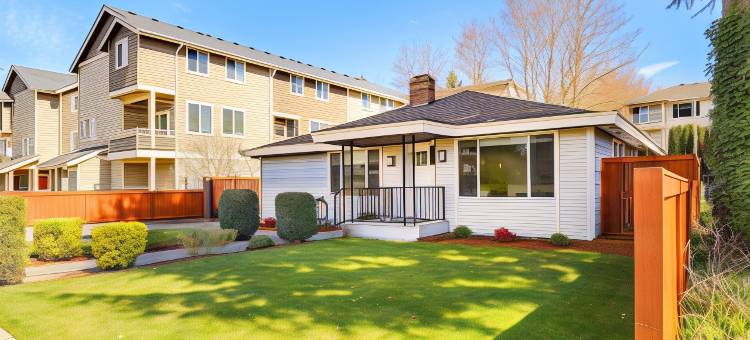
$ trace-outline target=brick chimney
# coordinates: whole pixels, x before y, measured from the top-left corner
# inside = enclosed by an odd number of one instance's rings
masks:
[[[428,104],[435,100],[435,81],[429,74],[423,74],[412,77],[409,82],[410,106],[416,106]]]

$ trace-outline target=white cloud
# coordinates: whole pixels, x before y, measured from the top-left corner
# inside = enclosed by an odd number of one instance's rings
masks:
[[[660,72],[679,64],[679,61],[665,61],[663,62],[656,63],[649,65],[643,67],[638,70],[638,74],[646,78],[649,78]]]
[[[67,26],[72,20],[62,21],[66,13],[62,13],[54,9],[56,15],[44,15],[50,12],[50,8],[42,8],[38,5],[26,2],[18,3],[14,1],[6,4],[0,15],[0,28],[0,36],[5,36],[3,40],[9,43],[14,49],[13,63],[41,67],[53,67],[60,64],[60,53],[70,50],[71,37],[67,35]]]
[[[419,23],[419,21],[415,19],[411,19],[410,18],[409,23],[415,25]]]

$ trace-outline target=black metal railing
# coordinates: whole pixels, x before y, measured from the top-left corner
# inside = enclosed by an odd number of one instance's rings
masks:
[[[393,187],[341,189],[333,194],[333,222],[337,225],[347,222],[370,222],[401,223],[406,225],[429,221],[445,220],[445,188],[436,186],[419,186],[415,187]]]
[[[328,209],[328,204],[324,198],[323,196],[316,198],[317,208],[317,224],[320,225],[324,225],[330,222],[329,220]]]

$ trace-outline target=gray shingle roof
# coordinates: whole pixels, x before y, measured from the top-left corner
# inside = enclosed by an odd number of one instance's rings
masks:
[[[681,84],[655,91],[645,96],[634,99],[629,102],[629,104],[635,104],[662,101],[675,101],[688,99],[705,98],[710,96],[711,88],[710,82],[698,82],[700,83]]]
[[[28,155],[25,156],[9,160],[0,164],[0,173],[6,173],[14,170],[33,160],[38,159],[39,155]]]
[[[369,82],[363,79],[353,77],[284,57],[276,55],[245,46],[203,33],[194,31],[124,10],[105,5],[105,9],[109,10],[126,23],[134,27],[138,30],[216,50],[227,52],[231,54],[283,69],[322,79],[352,87],[361,89],[396,98],[404,99],[405,95],[390,88]]]
[[[261,147],[280,146],[293,145],[300,144],[304,144],[313,143],[312,135],[308,134],[304,134],[306,135],[301,135],[296,137],[290,138],[276,142],[264,145]]]
[[[422,120],[458,126],[463,125],[536,118],[586,113],[591,111],[568,107],[512,98],[498,96],[471,91],[467,91],[437,100],[426,105],[414,106],[410,105],[329,128],[323,131],[337,130],[349,128],[418,121]]]
[[[96,147],[84,149],[61,155],[57,156],[42,163],[37,166],[40,168],[50,168],[60,166],[66,163],[81,157],[88,155],[91,157],[93,157],[102,152],[105,151],[106,147],[98,146]]]
[[[74,74],[66,73],[62,73],[16,65],[12,65],[12,69],[16,71],[28,88],[32,89],[48,91],[55,91],[61,88],[68,86],[77,82],[77,76]]]

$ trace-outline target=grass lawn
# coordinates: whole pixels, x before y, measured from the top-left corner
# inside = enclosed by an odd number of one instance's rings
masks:
[[[633,337],[633,276],[632,258],[575,251],[534,251],[504,247],[477,247],[428,243],[400,243],[354,239],[340,239],[208,258],[160,266],[0,288],[0,325],[18,339],[211,338],[220,339],[269,338],[503,338],[553,338],[628,339]]]

